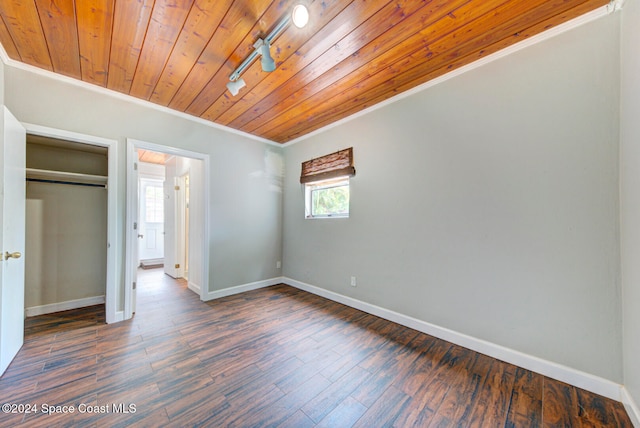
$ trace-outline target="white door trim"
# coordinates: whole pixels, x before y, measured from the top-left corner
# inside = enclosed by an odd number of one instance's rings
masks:
[[[209,251],[210,234],[209,219],[210,179],[210,155],[168,146],[127,138],[127,168],[131,167],[134,158],[133,155],[135,150],[142,149],[177,156],[191,158],[203,161],[203,221],[201,233],[204,237],[201,251],[203,260],[202,267],[202,274],[203,282],[200,292],[200,300],[207,300],[209,285],[209,266],[210,262]],[[125,278],[131,278],[133,270],[135,268],[132,258],[133,230],[129,221],[125,228],[126,243],[125,254]],[[132,284],[130,280],[125,282],[124,303],[125,312],[124,319],[132,318],[131,307]],[[132,216],[130,204],[134,202],[135,195],[130,195],[131,191],[130,186],[127,186],[127,198],[126,215],[128,219]]]
[[[27,123],[22,123],[28,134],[48,137],[108,148],[108,167],[107,202],[108,206],[107,213],[107,257],[105,303],[105,315],[107,324],[123,320],[123,312],[117,310],[117,297],[119,293],[117,282],[118,274],[117,269],[116,256],[119,245],[118,240],[118,224],[117,189],[118,163],[117,140],[94,136],[58,129]]]

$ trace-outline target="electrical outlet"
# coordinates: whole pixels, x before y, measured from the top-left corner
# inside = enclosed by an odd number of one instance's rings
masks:
[[[356,278],[355,276],[351,276],[351,279],[350,284],[352,287],[356,287],[357,283],[356,282]]]
[[[281,261],[277,261],[276,264],[276,268],[279,269],[281,268]]]

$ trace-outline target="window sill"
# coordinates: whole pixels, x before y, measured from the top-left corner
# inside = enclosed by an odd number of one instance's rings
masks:
[[[348,219],[350,215],[328,215],[326,216],[306,216],[305,219],[309,220],[328,219]]]

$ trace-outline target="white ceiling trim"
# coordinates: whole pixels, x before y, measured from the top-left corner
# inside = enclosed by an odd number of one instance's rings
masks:
[[[43,76],[55,80],[82,88],[121,100],[126,101],[149,108],[203,125],[220,130],[248,138],[253,140],[271,145],[281,147],[281,144],[264,138],[229,127],[222,125],[163,106],[106,88],[88,83],[80,80],[35,67],[12,59],[8,55],[0,43],[0,57],[5,65]]]
[[[304,135],[282,145],[282,147],[287,147],[315,136],[353,120],[406,98],[446,81],[521,50],[598,19],[620,9],[624,0],[612,0],[610,4],[601,7],[550,29],[494,53],[422,84],[386,100],[360,111],[340,120]]]
[[[436,85],[521,50],[598,19],[609,14],[622,9],[625,0],[611,0],[609,4],[566,22],[499,51],[443,75],[347,117],[297,138],[287,143],[282,144],[245,132],[206,120],[156,104],[76,79],[51,72],[9,58],[3,47],[0,43],[0,57],[6,65],[34,73],[119,99],[157,110],[169,114],[203,125],[278,147],[287,147],[315,136],[384,107],[432,87]]]

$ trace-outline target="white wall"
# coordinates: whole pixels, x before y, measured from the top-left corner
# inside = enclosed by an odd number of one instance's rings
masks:
[[[165,165],[156,164],[145,162],[138,162],[138,172],[140,178],[146,178],[154,180],[159,180],[163,181],[165,178]]]
[[[0,60],[0,105],[4,105],[4,71],[5,67],[4,63]]]
[[[623,335],[624,383],[636,404],[640,404],[640,120],[640,50],[640,2],[636,0],[626,0],[622,15],[622,37],[621,50],[622,54],[621,81],[621,131],[620,164],[621,199],[621,245],[622,279]]]
[[[280,272],[275,267],[275,260],[281,260],[281,193],[270,191],[271,181],[265,172],[268,168],[264,159],[269,156],[281,157],[279,148],[239,135],[198,123],[142,105],[99,93],[75,84],[5,65],[5,101],[11,111],[21,121],[54,128],[119,140],[118,208],[120,241],[116,253],[124,257],[125,171],[126,137],[134,139],[209,154],[211,160],[210,227],[213,235],[210,241],[210,275],[208,285],[211,291],[279,276]],[[117,261],[121,284],[123,281],[123,258]],[[124,302],[118,301],[118,306],[121,311]]]
[[[618,198],[619,22],[614,14],[508,56],[286,148],[285,152],[284,247],[284,276],[614,381],[622,382],[621,325],[619,286]],[[302,161],[353,145],[357,176],[351,180],[351,215],[349,219],[305,220],[301,187],[298,180]],[[357,276],[357,288],[348,286],[351,275]]]

